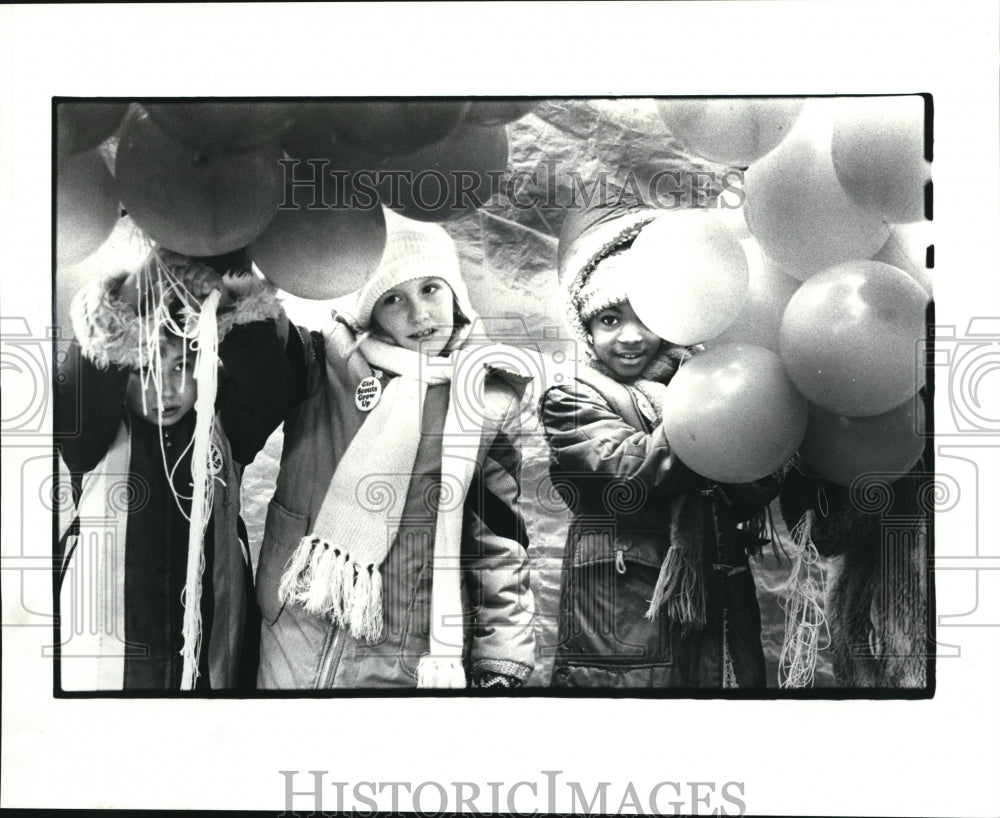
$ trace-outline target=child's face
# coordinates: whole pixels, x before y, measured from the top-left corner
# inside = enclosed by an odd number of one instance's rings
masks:
[[[174,425],[184,417],[194,406],[198,394],[194,378],[195,353],[188,348],[186,362],[182,341],[168,341],[160,346],[161,362],[161,389],[163,406],[162,421],[157,408],[157,388],[152,378],[148,379],[145,391],[145,412],[143,408],[143,391],[142,378],[139,372],[130,373],[126,394],[126,404],[132,412],[141,416],[151,423],[166,427]]]
[[[388,337],[392,343],[409,350],[421,352],[429,357],[440,355],[445,349],[452,336],[455,325],[455,301],[451,288],[443,279],[436,277],[424,277],[403,282],[382,294],[373,308],[372,319],[375,328]]]
[[[661,340],[638,319],[628,301],[602,309],[588,321],[588,328],[593,340],[593,350],[597,358],[623,380],[639,376],[660,348]]]

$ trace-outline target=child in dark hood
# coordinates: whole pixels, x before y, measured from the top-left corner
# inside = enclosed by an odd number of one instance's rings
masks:
[[[644,226],[664,213],[638,205],[616,203],[570,214],[560,240],[560,284],[566,322],[584,355],[576,377],[547,391],[542,402],[543,423],[551,451],[551,475],[573,511],[565,554],[558,643],[552,686],[692,688],[705,687],[763,687],[765,683],[759,607],[745,549],[747,535],[737,525],[768,504],[778,488],[769,481],[749,486],[718,486],[692,472],[674,454],[662,428],[661,409],[666,386],[681,362],[695,351],[660,339],[637,318],[624,289],[621,263],[634,238]]]

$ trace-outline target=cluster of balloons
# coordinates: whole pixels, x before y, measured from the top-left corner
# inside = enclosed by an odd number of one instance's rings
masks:
[[[666,212],[639,233],[633,245],[629,292],[636,314],[656,333],[676,344],[703,344],[706,350],[684,363],[667,389],[663,423],[677,454],[696,471],[720,482],[749,482],[780,469],[796,451],[815,473],[843,487],[869,472],[890,480],[914,468],[924,449],[924,337],[931,286],[919,229],[925,217],[925,187],[929,182],[929,163],[925,156],[924,99],[912,96],[809,100],[689,100],[661,103],[661,115],[689,150],[713,161],[747,168],[744,179],[747,236],[733,220],[707,210]]]
[[[528,113],[534,102],[491,101],[345,101],[320,103],[236,102],[60,103],[57,109],[58,176],[57,251],[59,265],[73,265],[93,253],[110,235],[122,209],[158,245],[195,257],[217,256],[245,247],[256,265],[274,284],[301,298],[330,299],[356,288],[378,264],[386,241],[382,202],[410,218],[439,222],[467,215],[490,199],[490,175],[504,172],[509,157],[506,124]],[[118,138],[113,161],[98,147],[114,133]]]

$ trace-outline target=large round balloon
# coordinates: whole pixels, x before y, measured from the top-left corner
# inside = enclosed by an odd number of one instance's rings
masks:
[[[87,152],[69,156],[60,163],[57,179],[56,220],[56,256],[58,265],[70,265],[78,263],[98,249],[109,237],[120,215],[117,185],[97,148]]]
[[[906,224],[893,225],[890,229],[889,237],[881,249],[871,258],[876,261],[880,261],[901,269],[912,277],[922,286],[929,296],[933,297],[933,281],[928,262],[927,252],[932,243],[930,232],[931,222],[914,222]]]
[[[745,483],[765,477],[783,466],[798,448],[806,428],[808,410],[805,398],[798,393],[787,376],[777,355],[769,350],[746,344],[726,344],[699,354],[683,364],[666,389],[663,408],[663,427],[672,448],[687,466],[707,478],[727,483]]]
[[[728,228],[735,238],[742,240],[751,236],[746,219],[745,209],[742,205],[738,207],[725,206],[722,202],[724,201],[723,197],[720,197],[719,203],[713,212],[718,220]]]
[[[844,261],[870,258],[885,242],[889,230],[881,217],[862,208],[842,189],[834,170],[830,147],[832,112],[818,101],[811,101],[800,121],[791,134],[776,149],[747,170],[744,180],[748,225],[766,254],[789,268],[790,273],[801,279]]]
[[[924,196],[925,186],[930,177],[930,164],[925,158],[925,102],[920,96],[853,98],[841,100],[833,129],[832,157],[838,179],[852,199],[866,209],[893,223],[914,222],[925,218]]]
[[[462,124],[491,125],[502,125],[518,120],[534,109],[538,104],[538,100],[473,100],[468,103],[469,107]]]
[[[192,103],[150,103],[145,106],[149,114],[165,133],[185,146],[204,151],[234,152],[250,149],[277,140],[293,121],[299,103],[216,102],[196,102]]]
[[[333,128],[334,119],[327,108],[335,103],[314,104],[304,104],[299,110],[293,124],[280,138],[281,145],[291,157],[305,161],[311,159],[328,161],[330,168],[339,169],[369,170],[379,167],[386,159],[386,155],[361,148],[346,139]]]
[[[313,128],[336,133],[359,148],[379,155],[405,155],[438,141],[454,131],[460,124],[467,110],[467,103],[454,101],[390,101],[368,102],[342,101],[338,102],[308,103],[304,115],[310,120]]]
[[[799,281],[784,273],[780,266],[765,257],[755,239],[747,238],[740,242],[746,254],[749,273],[749,284],[745,300],[733,323],[715,338],[705,342],[707,349],[725,343],[747,343],[763,347],[777,353],[779,349],[780,326],[787,304],[800,285]]]
[[[395,160],[360,149],[316,121],[312,114],[298,117],[295,124],[282,139],[282,145],[291,160],[297,160],[286,165],[287,171],[297,182],[291,194],[299,206],[370,209],[379,207],[377,184],[384,167]]]
[[[57,155],[62,157],[87,151],[96,147],[115,132],[127,112],[128,103],[104,103],[64,102],[57,106],[56,126],[57,138]]]
[[[910,471],[920,458],[926,441],[925,434],[923,401],[918,394],[895,409],[883,414],[869,417],[845,417],[834,414],[814,405],[810,405],[808,426],[799,451],[806,464],[819,475],[840,486],[849,486],[858,478],[867,474],[877,475],[884,480],[891,481]]]
[[[627,273],[626,290],[636,315],[656,334],[676,344],[688,345],[714,338],[729,326],[744,305],[748,286],[748,268],[746,256],[739,242],[727,227],[706,209],[670,210],[643,227],[624,257]]]
[[[284,182],[280,148],[274,143],[236,154],[204,153],[186,147],[167,136],[144,110],[138,109],[125,119],[116,159],[116,171],[123,203],[130,216],[156,242],[171,250],[191,256],[210,256],[226,253],[246,245],[259,235],[275,216],[282,201]]]
[[[791,299],[783,317],[780,333],[780,353],[790,376],[802,393],[812,402],[836,414],[852,417],[880,415],[898,406],[918,391],[924,381],[920,342],[924,335],[928,295],[909,275],[890,265],[873,261],[857,261],[836,266],[808,279]]]
[[[788,134],[799,116],[804,101],[800,99],[755,99],[719,98],[708,99],[661,100],[657,103],[661,117],[673,133],[692,153],[713,161],[741,167],[745,167],[774,149]]]
[[[249,251],[257,266],[270,281],[287,292],[303,298],[320,300],[331,299],[358,289],[378,267],[386,241],[385,219],[380,206],[368,209],[329,209],[312,210],[304,208],[281,210],[264,232],[250,246]]]
[[[443,140],[410,155],[394,159],[383,169],[379,193],[383,205],[412,219],[423,221],[447,221],[470,214],[488,202],[493,196],[497,181],[507,168],[509,147],[506,129],[502,126],[465,126]]]

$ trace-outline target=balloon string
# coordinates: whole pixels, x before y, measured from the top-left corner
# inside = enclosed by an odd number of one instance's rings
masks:
[[[779,660],[778,679],[780,688],[800,688],[810,686],[814,683],[818,652],[830,646],[830,635],[823,604],[825,593],[823,574],[819,564],[819,555],[810,535],[816,514],[811,510],[807,510],[791,532],[792,544],[790,548],[793,564],[788,580],[778,593],[778,601],[785,613],[785,635]]]
[[[163,365],[160,343],[169,333],[182,340],[182,382],[194,374],[187,371],[188,351],[199,351],[197,313],[192,311],[196,306],[176,275],[154,250],[149,253],[150,262],[139,277],[139,302],[137,307],[139,332],[139,361],[143,412],[148,413],[147,395],[150,385],[156,396],[161,460],[176,505],[184,518],[190,522],[191,516],[185,509],[184,501],[193,501],[194,495],[188,495],[178,490],[175,481],[176,472],[194,446],[193,437],[177,457],[173,466],[169,466],[162,429],[162,387]],[[170,313],[170,303],[179,299],[188,306],[188,314],[182,326]]]
[[[156,397],[161,458],[176,505],[189,522],[188,555],[182,602],[184,609],[181,690],[193,690],[199,675],[198,667],[203,638],[201,616],[202,577],[205,567],[204,538],[214,501],[214,480],[211,475],[218,369],[217,307],[221,294],[216,290],[207,297],[199,310],[174,273],[155,252],[150,253],[151,263],[138,278],[139,360],[143,412],[148,413],[147,392],[151,384]],[[194,408],[197,416],[194,435],[170,468],[166,454],[162,412],[163,362],[160,344],[168,332],[182,340],[182,380],[193,376],[199,383]],[[175,480],[177,470],[191,450],[192,493],[189,499],[176,489]],[[179,299],[188,309],[182,327],[170,312],[170,304]],[[188,373],[187,358],[189,349],[196,352],[194,372]],[[182,500],[191,500],[191,514],[186,514]]]
[[[216,309],[220,298],[219,290],[214,290],[204,301],[198,318],[197,339],[197,357],[194,376],[198,382],[198,392],[195,403],[197,416],[191,465],[193,490],[188,546],[187,576],[182,598],[184,610],[182,658],[183,656],[182,690],[193,690],[199,674],[198,666],[202,642],[201,602],[202,576],[205,567],[204,538],[214,498],[214,481],[210,478],[218,369],[218,341]]]

